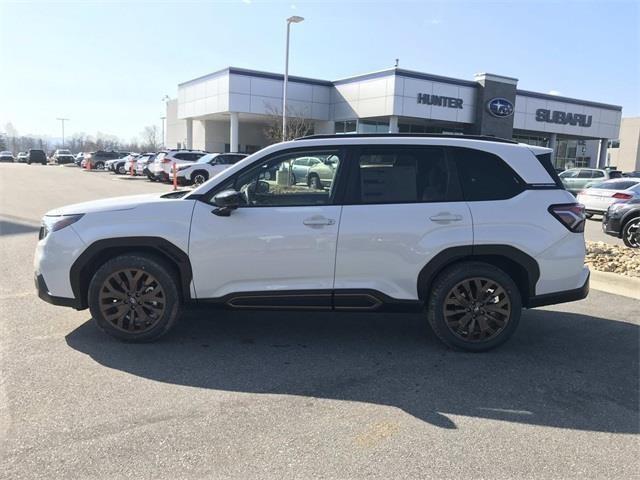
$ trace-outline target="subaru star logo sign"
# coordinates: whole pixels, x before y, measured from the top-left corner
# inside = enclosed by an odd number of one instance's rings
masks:
[[[502,118],[503,117],[507,117],[513,114],[514,110],[513,104],[508,100],[504,98],[494,98],[488,102],[487,107],[489,111],[493,116]]]

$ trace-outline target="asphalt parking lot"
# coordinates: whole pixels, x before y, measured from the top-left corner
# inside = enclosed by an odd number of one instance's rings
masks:
[[[103,335],[92,325],[88,311],[78,312],[40,302],[34,291],[32,265],[40,216],[53,207],[108,196],[169,191],[171,186],[68,167],[0,164],[0,428],[0,479],[59,478],[341,478],[494,478],[637,478],[640,470],[639,409],[640,308],[639,301],[595,291],[584,301],[526,311],[514,338],[499,350],[479,355],[448,351],[427,331],[421,315],[233,312],[221,310],[189,310],[175,330],[154,345],[125,345]]]

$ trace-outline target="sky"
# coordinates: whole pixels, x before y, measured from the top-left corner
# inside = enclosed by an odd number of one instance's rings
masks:
[[[397,57],[401,68],[470,80],[480,71],[519,78],[518,88],[623,106],[623,116],[640,116],[640,1],[501,1],[305,1],[299,0],[277,1],[245,0],[221,1],[89,1],[57,2],[0,0],[0,132],[9,121],[19,133],[60,137],[60,117],[67,117],[66,137],[76,132],[115,134],[125,141],[139,136],[145,125],[160,125],[164,96],[176,97],[178,83],[230,66],[277,72],[283,72],[286,18],[292,15],[304,16],[304,22],[292,26],[290,69],[292,75],[332,80],[392,67]]]

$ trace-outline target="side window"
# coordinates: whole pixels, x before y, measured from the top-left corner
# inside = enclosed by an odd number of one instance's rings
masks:
[[[175,153],[173,157],[178,160],[186,160],[188,154],[182,153],[177,153],[176,155]]]
[[[311,154],[320,160],[321,168],[316,169],[313,176],[309,176],[306,183],[297,181],[294,176],[292,168],[294,163],[297,159],[309,156],[311,152],[284,154],[267,160],[238,175],[235,180],[233,187],[242,194],[244,207],[276,206],[299,206],[322,205],[331,204],[334,192],[334,180],[341,166],[340,155],[339,151],[318,151]]]
[[[444,148],[435,147],[399,147],[368,148],[362,150],[359,159],[359,203],[367,204],[386,203],[408,203],[439,202],[461,200],[459,188],[447,161]]]
[[[584,170],[579,170],[578,175],[577,173],[577,178],[593,178],[592,171],[590,170],[586,170],[582,169]]]
[[[593,170],[592,173],[592,178],[604,178],[605,176],[604,172],[596,170]]]
[[[500,158],[493,154],[479,150],[464,148],[450,148],[455,160],[465,200],[470,201],[482,201],[499,200],[511,198],[522,192],[524,188],[522,182],[512,169]]]
[[[188,160],[196,161],[200,158],[206,154],[200,153],[190,153],[192,154],[188,154]]]

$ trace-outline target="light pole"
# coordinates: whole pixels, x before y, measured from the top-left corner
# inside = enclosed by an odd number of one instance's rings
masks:
[[[164,115],[160,117],[162,120],[162,147],[164,148],[166,147],[165,136],[165,121],[167,113],[167,103],[170,99],[170,97],[166,94],[162,97],[162,101],[164,102],[164,111],[163,113]]]
[[[64,134],[64,123],[65,121],[69,121],[71,119],[65,118],[57,118],[58,121],[61,121],[62,133],[62,145],[63,149],[65,147]]]
[[[290,27],[291,23],[298,23],[302,22],[305,18],[298,16],[292,16],[287,19],[286,49],[285,67],[284,80],[283,92],[282,117],[282,140],[286,142],[286,102],[287,92],[288,74],[289,52]]]
[[[161,116],[160,118],[162,121],[162,148],[165,148],[165,122],[166,116]]]

